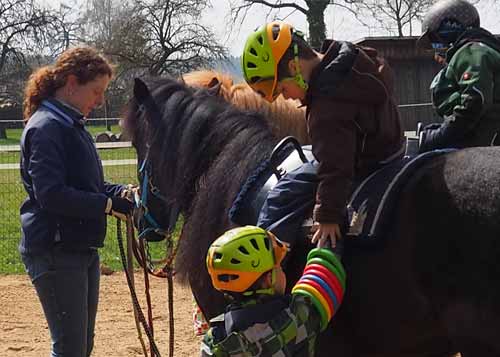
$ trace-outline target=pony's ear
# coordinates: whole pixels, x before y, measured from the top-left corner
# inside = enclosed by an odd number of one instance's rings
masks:
[[[139,104],[143,104],[146,100],[151,95],[149,89],[145,83],[140,79],[135,77],[134,82],[134,88],[133,90],[134,96]]]
[[[211,88],[215,86],[220,85],[220,84],[219,80],[215,77],[213,77],[206,87]]]
[[[218,96],[221,88],[222,84],[216,77],[213,77],[211,81],[208,83],[207,88],[208,86],[208,91],[211,95],[216,96]]]

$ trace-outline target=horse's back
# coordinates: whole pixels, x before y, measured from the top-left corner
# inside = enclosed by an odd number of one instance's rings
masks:
[[[337,337],[342,341],[354,341],[351,352],[344,352],[340,355],[367,356],[449,356],[458,351],[473,351],[472,356],[479,356],[481,351],[496,351],[488,355],[500,355],[500,350],[497,327],[500,323],[500,267],[497,263],[500,252],[500,190],[498,186],[500,182],[500,148],[477,148],[453,152],[433,158],[419,170],[405,186],[398,198],[398,208],[393,216],[394,224],[388,232],[384,244],[368,250],[360,250],[357,246],[346,252],[345,261],[348,272],[348,289],[344,304],[333,322],[331,342]],[[474,348],[466,347],[460,343],[466,343]],[[322,339],[322,343],[329,344],[328,340]]]
[[[459,349],[472,348],[472,355],[478,355],[480,347],[500,355],[500,342],[498,338],[498,327],[500,323],[500,269],[498,262],[500,251],[500,147],[460,149],[435,160],[425,168],[415,187],[416,211],[416,244],[415,259],[419,282],[426,296],[432,296],[431,305],[446,327],[454,343],[459,343]]]

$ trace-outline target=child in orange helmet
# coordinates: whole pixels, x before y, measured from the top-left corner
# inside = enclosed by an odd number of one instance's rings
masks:
[[[291,295],[284,295],[286,286],[286,277],[280,265],[287,252],[287,247],[271,233],[254,226],[246,226],[229,230],[211,244],[207,256],[207,267],[215,288],[225,293],[231,301],[226,313],[211,320],[211,327],[204,338],[201,350],[201,356],[313,356],[316,337],[326,326],[339,307],[344,294],[345,284],[345,272],[338,258],[327,248],[313,249],[309,254],[304,274],[294,287]]]

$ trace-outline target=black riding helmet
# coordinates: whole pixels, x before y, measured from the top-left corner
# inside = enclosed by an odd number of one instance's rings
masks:
[[[443,24],[451,24],[457,27],[462,27],[464,31],[468,28],[476,28],[480,26],[480,19],[478,11],[472,4],[465,0],[441,0],[432,5],[428,11],[422,23],[422,34],[417,43],[420,47],[430,47],[431,42],[443,42],[438,33]]]

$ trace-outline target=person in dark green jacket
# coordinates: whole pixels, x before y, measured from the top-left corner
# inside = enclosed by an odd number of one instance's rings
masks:
[[[286,278],[281,266],[288,248],[271,233],[255,226],[245,226],[229,230],[212,243],[208,251],[206,263],[214,287],[225,293],[230,302],[225,313],[211,320],[209,331],[205,334],[201,347],[201,356],[231,357],[278,356],[314,356],[316,336],[324,330],[340,305],[345,291],[345,272],[337,256],[329,248],[317,248],[310,251],[303,275],[293,288],[291,295],[285,295]]]
[[[437,60],[445,64],[444,68],[437,74],[430,86],[433,105],[438,115],[443,118],[443,122],[428,125],[419,133],[419,148],[420,152],[444,148],[459,148],[498,145],[500,140],[500,41],[488,31],[480,27],[480,18],[477,9],[466,0],[441,0],[434,4],[427,13],[422,24],[423,33],[419,41],[420,45],[434,48]]]

